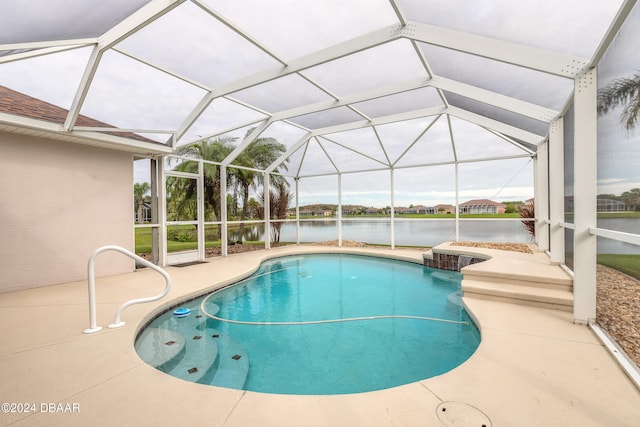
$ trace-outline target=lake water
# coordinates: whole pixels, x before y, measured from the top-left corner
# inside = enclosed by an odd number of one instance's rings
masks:
[[[395,219],[395,246],[434,246],[445,241],[455,240],[455,219]],[[530,243],[532,239],[519,219],[460,219],[459,224],[459,240],[470,241],[484,241]],[[342,222],[342,239],[374,244],[391,245],[391,225],[389,221],[365,219],[349,219]],[[338,225],[336,220],[325,220],[300,221],[300,242],[318,242],[338,239]],[[631,233],[640,234],[640,220],[636,218],[607,218],[598,220],[598,227]],[[640,254],[640,246],[598,237],[598,253]],[[288,222],[282,225],[280,241],[285,242],[296,242],[296,223]],[[264,237],[263,226],[247,227],[245,239],[261,241]]]
[[[418,220],[404,219],[395,222],[395,244],[401,246],[434,246],[444,241],[455,240],[455,221],[447,219]],[[467,220],[461,220],[459,228],[461,240],[527,242],[532,240],[519,220],[493,220],[489,221]],[[386,221],[356,220],[343,221],[342,228],[342,239],[377,244],[391,245],[391,223]],[[321,241],[338,239],[338,224],[334,221],[313,221],[300,223],[300,241]],[[294,223],[288,223],[283,225],[281,232],[281,241],[296,241],[296,227]]]
[[[640,234],[640,219],[636,218],[599,218],[597,224],[599,228],[636,234]],[[616,241],[609,239],[598,237],[598,253],[636,254],[640,254],[640,246],[635,245],[623,242]]]

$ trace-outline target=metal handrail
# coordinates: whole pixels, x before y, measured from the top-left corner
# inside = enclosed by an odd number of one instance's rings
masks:
[[[83,331],[87,334],[94,333],[102,330],[102,327],[97,326],[96,315],[95,284],[95,260],[98,254],[109,250],[116,251],[128,256],[141,264],[158,272],[165,278],[166,284],[165,288],[161,294],[155,296],[135,299],[127,301],[120,306],[116,312],[113,323],[107,326],[110,328],[116,328],[125,325],[125,322],[119,320],[124,309],[131,305],[136,304],[156,301],[167,295],[171,288],[171,278],[165,270],[158,266],[131,252],[124,248],[113,245],[108,245],[99,248],[93,253],[88,262],[88,283],[89,303],[90,327]]]

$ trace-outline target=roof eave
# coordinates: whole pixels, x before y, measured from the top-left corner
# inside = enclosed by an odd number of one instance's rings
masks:
[[[120,151],[124,151],[146,156],[151,155],[158,155],[171,154],[173,151],[172,147],[159,143],[152,143],[99,132],[80,131],[68,132],[64,132],[61,124],[54,123],[16,115],[0,112],[0,131],[19,134],[25,134],[74,143],[78,144],[96,146]]]

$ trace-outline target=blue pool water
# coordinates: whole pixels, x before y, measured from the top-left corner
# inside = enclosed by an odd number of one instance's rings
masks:
[[[265,262],[251,278],[207,296],[179,305],[192,311],[189,316],[177,318],[171,310],[154,319],[136,340],[136,349],[142,359],[163,371],[186,380],[226,387],[279,394],[339,394],[371,391],[405,384],[445,373],[467,360],[479,345],[480,335],[460,303],[460,273],[433,269],[413,263],[366,256],[332,254],[285,257]],[[324,320],[354,319],[358,320],[320,323]],[[232,323],[217,319],[226,319],[243,323]]]

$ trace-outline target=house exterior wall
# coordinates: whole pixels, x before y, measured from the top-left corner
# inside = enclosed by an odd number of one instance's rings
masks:
[[[133,161],[131,153],[117,151],[16,134],[0,132],[0,268],[0,293],[86,279],[88,258],[98,247],[109,244],[118,245],[133,251],[134,239],[132,222],[133,214]],[[134,261],[118,253],[105,253],[99,256],[96,263],[96,276],[124,273],[134,270]]]

